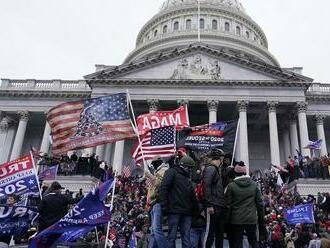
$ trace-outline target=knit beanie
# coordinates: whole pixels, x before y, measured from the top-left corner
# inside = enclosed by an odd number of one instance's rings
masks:
[[[237,164],[236,165],[234,169],[235,174],[244,175],[248,174],[247,173],[247,169],[243,161],[241,161]]]
[[[187,156],[183,156],[180,160],[180,165],[187,167],[193,167],[195,166],[195,162],[191,157]]]

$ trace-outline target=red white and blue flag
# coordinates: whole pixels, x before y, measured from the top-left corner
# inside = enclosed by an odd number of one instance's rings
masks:
[[[39,173],[39,180],[56,180],[56,179],[58,168],[59,165],[54,165],[56,166],[52,166]]]
[[[34,170],[33,160],[32,156],[28,155],[30,156],[25,156],[9,162],[0,165],[0,199],[5,198],[9,195],[14,194],[21,197],[21,199],[31,194],[39,195],[39,189],[38,182],[35,169]]]
[[[53,140],[52,151],[55,154],[62,154],[68,151],[78,149],[82,149],[129,138],[134,137],[135,135],[131,123],[128,108],[127,93],[120,93],[113,95],[60,104],[50,110],[47,116],[47,120],[51,128],[52,142]]]
[[[175,153],[176,149],[176,132],[175,127],[171,126],[163,127],[164,128],[153,129],[149,131],[143,136],[141,138],[141,144],[137,143],[133,151],[132,156],[137,164],[143,164],[143,160],[150,160],[156,157],[170,157]],[[142,151],[141,149],[142,146]]]

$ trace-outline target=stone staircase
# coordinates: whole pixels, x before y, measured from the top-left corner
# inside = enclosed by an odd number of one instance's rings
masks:
[[[75,176],[57,176],[56,181],[58,181],[64,188],[69,190],[74,193],[80,192],[79,191],[79,189],[82,189],[84,193],[88,193],[89,192],[95,187],[98,182],[98,180],[93,177],[89,176],[86,176],[79,175]],[[43,181],[46,183],[52,183],[52,181]]]
[[[317,196],[318,192],[322,193],[329,192],[330,192],[330,180],[314,179],[300,179],[293,182],[289,185],[289,189],[292,190],[293,190],[296,185],[297,187],[297,191],[298,191],[300,195],[305,196],[310,195]]]

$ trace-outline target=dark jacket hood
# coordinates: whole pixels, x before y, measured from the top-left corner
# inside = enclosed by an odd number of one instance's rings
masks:
[[[248,176],[242,176],[235,178],[234,181],[238,186],[242,187],[246,187],[250,186],[253,182],[251,178]]]

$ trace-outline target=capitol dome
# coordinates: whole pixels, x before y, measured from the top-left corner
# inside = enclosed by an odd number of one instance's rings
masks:
[[[191,45],[199,42],[208,46],[245,55],[253,59],[260,60],[270,65],[279,66],[277,61],[268,50],[268,42],[266,36],[257,23],[252,20],[246,12],[239,0],[199,0],[200,7],[197,0],[166,0],[161,7],[159,12],[146,23],[140,31],[136,40],[136,47],[127,57],[124,62],[129,63],[135,61],[169,50]]]

